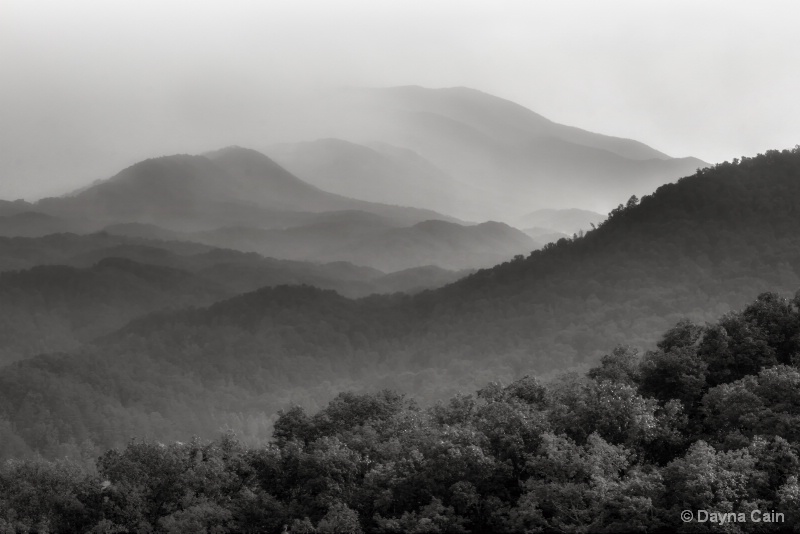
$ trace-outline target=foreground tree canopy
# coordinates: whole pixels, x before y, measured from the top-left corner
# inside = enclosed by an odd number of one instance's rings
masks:
[[[529,376],[504,386],[493,382],[472,395],[459,395],[428,408],[390,390],[372,394],[342,393],[313,416],[298,406],[280,413],[269,446],[248,448],[229,433],[212,442],[162,443],[132,440],[125,448],[106,451],[90,469],[66,462],[7,461],[0,470],[0,532],[393,532],[694,531],[716,528],[716,523],[682,523],[682,510],[743,514],[749,519],[732,527],[748,533],[790,528],[800,520],[800,293],[791,300],[767,292],[740,312],[727,314],[714,325],[700,325],[684,320],[665,332],[656,348],[641,357],[628,347],[618,347],[585,375],[566,374],[545,383]],[[752,522],[753,513],[780,512],[783,523]]]

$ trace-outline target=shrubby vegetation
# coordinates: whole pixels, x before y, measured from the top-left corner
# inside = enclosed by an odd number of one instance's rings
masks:
[[[89,469],[68,462],[8,461],[0,470],[0,532],[283,532],[441,532],[632,531],[713,530],[712,524],[682,523],[679,512],[689,509],[750,514],[754,510],[783,512],[787,530],[800,521],[800,292],[792,300],[764,293],[742,311],[728,314],[714,324],[700,325],[684,319],[663,334],[655,349],[640,356],[631,347],[619,346],[585,374],[565,374],[546,382],[526,376],[507,385],[492,382],[473,395],[460,395],[426,408],[404,395],[386,391],[369,394],[341,393],[313,416],[299,406],[280,412],[271,442],[263,446],[247,447],[229,433],[212,442],[160,443],[141,439],[102,454]],[[747,522],[734,525],[743,532],[773,531],[770,524]]]

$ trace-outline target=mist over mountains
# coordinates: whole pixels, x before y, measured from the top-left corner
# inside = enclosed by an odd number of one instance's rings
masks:
[[[233,146],[197,155],[179,154],[147,159],[62,197],[0,203],[0,458],[24,461],[0,464],[0,512],[0,525],[113,524],[117,530],[203,531],[203,525],[259,523],[238,507],[258,493],[270,531],[280,531],[276,517],[293,518],[295,531],[316,522],[324,531],[332,513],[347,512],[353,525],[422,529],[429,514],[443,525],[490,525],[486,515],[461,505],[464,492],[488,503],[506,502],[494,527],[513,532],[529,494],[561,484],[538,481],[526,466],[551,454],[550,442],[578,448],[630,447],[654,473],[666,472],[708,439],[721,451],[751,449],[766,457],[759,437],[727,432],[727,420],[709,407],[727,404],[727,388],[746,387],[768,397],[757,381],[794,384],[797,338],[797,290],[800,280],[800,149],[773,151],[692,171],[698,159],[672,158],[637,141],[614,138],[556,124],[515,104],[469,89],[404,88],[340,92],[336,112],[348,114],[348,122],[304,122],[301,127],[321,135],[267,146],[264,152]],[[493,462],[479,486],[466,486],[470,467],[441,487],[424,476],[412,485],[425,496],[398,501],[405,511],[337,494],[334,503],[314,504],[322,493],[292,473],[291,460],[265,469],[258,455],[323,455],[326,470],[339,452],[349,458],[373,441],[385,442],[376,457],[434,463],[436,444],[456,440],[462,458],[478,452]],[[208,509],[213,483],[196,484],[169,512],[152,512],[146,520],[119,510],[148,507],[159,499],[142,489],[163,475],[154,465],[189,446],[213,457],[216,445],[197,445],[223,430],[236,433],[221,440],[222,455],[311,488],[308,499],[254,487],[246,469],[227,478],[248,491]],[[83,503],[84,493],[62,488],[78,475],[62,475],[58,493],[84,511],[66,522],[59,506],[41,506],[48,485],[38,481],[21,497],[6,490],[29,467],[46,477],[61,465],[41,462],[65,457],[77,474],[99,468],[110,480],[90,482],[110,498]],[[348,484],[357,492],[377,476],[366,459]],[[569,374],[542,384],[529,376],[549,377],[566,369],[590,370],[584,379]],[[125,455],[141,453],[131,470],[107,471]],[[536,524],[553,525],[562,520],[551,506]],[[131,486],[121,482],[142,465],[148,473]],[[377,508],[397,518],[358,518]],[[770,414],[795,410],[768,399]],[[648,490],[666,511],[667,494]],[[391,430],[396,422],[412,434]],[[616,205],[607,216],[595,210]],[[462,392],[478,390],[477,401]]]
[[[291,284],[305,284],[336,291],[348,297],[363,297],[374,293],[417,292],[455,281],[471,272],[449,270],[431,266],[403,270],[387,274],[379,270],[343,262],[316,263],[281,260],[184,241],[128,237],[102,232],[87,235],[55,234],[42,238],[0,238],[0,333],[0,365],[44,353],[75,350],[83,344],[120,328],[133,319],[155,311],[203,305],[261,288]]]
[[[276,159],[237,145],[199,155],[175,154],[142,161],[62,197],[0,203],[0,289],[5,295],[0,326],[7,333],[0,345],[0,363],[36,358],[39,353],[81,353],[98,339],[112,339],[126,324],[156,324],[142,318],[201,307],[259,289],[260,298],[308,299],[308,309],[335,310],[342,305],[358,316],[376,302],[370,324],[356,345],[366,343],[377,364],[391,356],[400,372],[416,372],[437,359],[458,356],[459,361],[492,345],[492,353],[520,358],[519,343],[533,343],[534,329],[518,319],[513,322],[528,333],[515,334],[516,341],[480,335],[481,327],[473,323],[468,332],[434,323],[441,312],[450,319],[467,313],[453,325],[476,322],[492,326],[500,316],[461,303],[448,312],[447,298],[438,304],[399,296],[386,300],[346,301],[381,293],[405,292],[409,294],[445,286],[480,268],[493,267],[513,259],[514,266],[542,246],[589,230],[605,218],[594,211],[535,208],[558,196],[580,206],[586,195],[599,199],[578,175],[592,167],[592,180],[604,189],[602,200],[677,179],[687,164],[697,160],[675,160],[641,143],[589,133],[559,125],[510,102],[466,88],[431,90],[417,87],[342,91],[322,103],[331,110],[317,121],[298,120],[310,141],[271,145],[268,150]],[[586,344],[559,349],[552,356],[566,355],[561,364],[542,364],[542,369],[566,366],[587,357],[578,354]],[[341,136],[314,138],[313,131],[339,127]],[[384,335],[385,323],[400,320],[402,334]],[[283,285],[305,285],[339,293],[317,293],[317,288],[265,290]],[[454,340],[445,350],[428,336]],[[284,354],[282,334],[266,343],[278,342],[276,354]],[[518,314],[510,309],[498,313],[508,319]],[[349,119],[340,123],[331,119],[341,113]],[[359,140],[344,140],[357,128]],[[362,327],[348,327],[348,338]],[[508,325],[495,326],[497,332],[507,332]],[[340,358],[342,346],[329,352]],[[495,300],[481,297],[482,307]]]
[[[111,178],[68,196],[44,199],[36,203],[36,208],[51,215],[74,219],[88,219],[102,225],[123,222],[147,223],[187,231],[212,228],[224,225],[282,226],[304,220],[319,212],[357,209],[380,214],[399,223],[416,222],[430,218],[447,218],[429,211],[357,201],[322,191],[300,180],[262,154],[248,149],[232,147],[202,156],[177,155],[146,160],[128,168]]]
[[[638,141],[607,136],[556,123],[530,110],[507,100],[467,88],[430,89],[410,86],[381,89],[353,89],[321,94],[292,103],[269,123],[270,132],[285,132],[281,143],[261,141],[257,135],[249,134],[245,145],[263,152],[300,179],[327,192],[354,199],[426,209],[473,222],[496,220],[514,225],[516,218],[537,208],[579,208],[606,213],[626,197],[651,193],[658,186],[692,173],[707,164],[694,158],[673,158]],[[229,158],[217,153],[215,163],[232,176],[228,191],[216,191],[212,182],[204,182],[205,191],[219,196],[208,211],[209,220],[238,194],[245,194],[254,183],[241,175],[243,162],[232,163]],[[331,196],[325,201],[306,190],[302,212],[320,209],[370,209],[349,204],[335,208]],[[250,202],[269,206],[271,210],[296,209],[296,203],[283,196],[267,202],[262,192]],[[219,170],[204,167],[198,159],[192,172],[213,174]],[[272,184],[286,194],[288,185],[275,174]],[[265,216],[257,212],[237,218],[251,221]],[[261,175],[275,171],[262,161]],[[147,172],[160,173],[152,162]],[[123,180],[144,169],[130,170]],[[296,183],[292,194],[301,194]],[[184,161],[186,173],[192,165]]]
[[[174,155],[145,160],[66,196],[43,199],[37,202],[4,202],[0,207],[0,235],[37,237],[56,232],[86,233],[99,230],[196,242],[289,260],[326,262],[345,261],[389,272],[430,265],[453,270],[487,267],[577,232],[602,219],[600,214],[569,219],[569,211],[551,211],[550,206],[606,205],[685,175],[703,162],[689,158],[674,159],[639,142],[604,136],[560,125],[511,102],[463,87],[437,90],[418,87],[340,91],[322,102],[331,111],[318,121],[298,120],[309,139],[336,126],[336,136],[266,147],[275,160],[255,150],[231,147],[199,155]],[[487,219],[512,224],[525,232],[501,224],[477,225]],[[521,216],[538,207],[537,216]]]
[[[317,104],[327,110],[313,121],[315,107],[291,111],[298,124],[282,143],[149,158],[59,198],[0,202],[0,531],[30,532],[364,532],[570,531],[668,528],[699,494],[710,496],[703,465],[742,481],[737,492],[766,506],[786,505],[797,490],[797,349],[800,344],[800,146],[709,166],[693,158],[673,158],[638,141],[605,136],[558,124],[511,102],[466,88],[344,90]],[[631,511],[630,502],[649,502],[645,512]]]
[[[800,2],[760,6],[717,2],[474,2],[274,1],[130,2],[2,0],[0,12],[0,534],[330,534],[707,533],[758,534],[800,532],[800,78]]]
[[[255,252],[283,259],[318,261],[347,261],[380,269],[388,272],[429,265],[456,270],[490,266],[517,254],[523,254],[543,244],[506,225],[464,225],[448,215],[418,208],[356,200],[326,192],[301,180],[258,151],[231,147],[201,156],[176,155],[147,160],[127,168],[115,176],[63,197],[44,199],[36,203],[5,203],[0,221],[0,235],[33,237],[60,231],[86,232],[100,230],[159,238],[172,238]]]
[[[468,88],[429,89],[415,86],[381,89],[354,89],[338,92],[327,106],[338,111],[323,121],[303,121],[305,127],[294,134],[306,138],[337,138],[362,145],[358,147],[330,139],[311,144],[285,145],[265,149],[299,176],[313,183],[337,186],[332,191],[353,193],[347,184],[347,175],[357,168],[379,168],[376,180],[389,180],[401,172],[396,160],[380,159],[366,148],[377,142],[413,151],[417,160],[426,162],[428,181],[424,190],[431,191],[432,197],[426,199],[426,206],[467,219],[495,219],[512,223],[512,218],[535,209],[576,207],[604,211],[618,203],[620,198],[651,193],[660,185],[691,173],[707,164],[695,158],[673,158],[637,141],[607,136],[555,123],[515,103]],[[455,197],[438,198],[436,193],[453,182],[460,184]],[[452,211],[451,198],[458,198],[458,211]],[[370,199],[382,199],[372,190]]]
[[[700,322],[740,307],[766,288],[792,295],[800,283],[800,245],[797,241],[800,151],[770,153],[708,169],[617,210],[595,230],[479,272],[440,289],[409,295],[376,296],[355,300],[309,286],[264,288],[199,308],[152,313],[65,355],[37,356],[1,369],[6,442],[47,454],[77,453],[79,443],[101,448],[119,445],[136,429],[166,439],[182,439],[227,425],[255,443],[271,424],[275,410],[296,402],[313,409],[340,389],[396,388],[430,401],[499,377],[507,378],[593,362],[620,342],[645,347],[655,342],[659,333],[684,316]],[[50,421],[34,427],[28,421]],[[92,270],[107,268],[103,261]]]
[[[367,146],[333,138],[307,142],[272,145],[266,149],[267,153],[282,165],[307,181],[327,191],[334,191],[345,196],[376,202],[389,202],[438,210],[444,213],[458,213],[475,200],[467,185],[455,179],[412,150],[377,142]]]

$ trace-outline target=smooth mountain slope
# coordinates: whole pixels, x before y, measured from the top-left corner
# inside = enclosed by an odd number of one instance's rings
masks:
[[[337,139],[328,138],[310,142],[274,145],[267,149],[270,156],[294,174],[306,181],[328,191],[350,197],[369,201],[421,207],[456,215],[463,218],[470,218],[473,214],[461,212],[469,196],[466,184],[460,183],[415,152],[384,144],[369,147]]]
[[[363,211],[386,218],[396,224],[409,224],[419,221],[421,217],[450,218],[434,212],[413,207],[400,207],[396,201],[391,204],[381,204],[349,198],[324,191],[300,179],[263,154],[254,150],[237,147],[230,147],[205,155],[235,180],[233,182],[237,188],[237,197],[243,200],[247,199],[260,205],[287,211],[320,213],[353,210]]]
[[[35,204],[36,209],[50,215],[69,219],[79,217],[93,222],[97,229],[116,223],[143,223],[180,231],[193,231],[227,226],[282,227],[305,222],[320,212],[358,209],[387,217],[399,224],[410,224],[432,218],[449,218],[431,211],[359,201],[325,192],[302,181],[262,154],[249,149],[230,147],[204,156],[176,155],[150,159],[131,166],[109,179],[92,185],[70,196],[44,199]]]
[[[244,201],[255,202],[261,206],[295,212],[309,212],[313,213],[345,211],[349,210],[362,211],[383,217],[398,225],[406,225],[432,218],[454,220],[448,215],[397,202],[383,203],[369,202],[338,195],[318,188],[300,179],[263,154],[254,150],[237,147],[230,147],[205,155],[233,178],[237,188],[237,196]]]
[[[702,322],[742,307],[768,288],[791,296],[800,283],[800,156],[800,147],[715,166],[672,185],[663,186],[653,195],[615,210],[600,227],[575,240],[562,240],[530,255],[477,273],[446,287],[412,296],[381,296],[352,301],[336,294],[307,287],[277,287],[246,294],[203,309],[150,315],[72,355],[38,357],[0,370],[1,416],[30,449],[56,455],[85,440],[104,447],[125,443],[132,430],[166,439],[185,439],[194,433],[207,434],[226,424],[251,441],[263,437],[277,408],[300,403],[312,409],[341,389],[375,389],[388,386],[414,392],[429,401],[488,381],[594,362],[618,343],[651,348],[660,335],[684,316]],[[715,334],[723,354],[725,345],[747,343],[747,336],[721,330]]]
[[[634,160],[671,159],[667,155],[638,141],[599,134],[556,123],[531,110],[511,101],[476,90],[464,87],[457,87],[441,89],[429,89],[416,86],[369,90],[370,97],[409,111],[434,113],[451,118],[488,134],[497,139],[508,142],[518,142],[523,134],[561,139],[572,143],[600,149]]]
[[[90,219],[108,224],[112,222],[139,222],[179,227],[204,216],[215,225],[237,199],[230,178],[207,158],[200,156],[176,155],[145,160],[127,168],[108,180],[101,182],[71,196],[47,199],[38,202],[37,206],[49,213],[71,215],[80,212]],[[252,204],[247,207],[252,211],[258,211],[258,206]]]
[[[516,213],[524,213],[536,208],[560,207],[566,204],[582,208],[605,211],[622,197],[652,193],[658,186],[690,174],[707,164],[694,158],[672,158],[637,141],[601,135],[555,123],[515,103],[468,88],[428,89],[420,87],[398,87],[385,89],[354,90],[340,96],[349,121],[342,121],[339,129],[327,127],[324,134],[365,144],[380,141],[415,151],[464,185],[469,194],[468,207],[483,214],[478,218],[511,221]]]
[[[452,270],[470,269],[491,266],[520,254],[526,254],[542,245],[523,232],[502,223],[490,222],[468,226],[440,220],[424,221],[408,227],[395,227],[386,220],[373,215],[356,212],[345,212],[336,217],[328,216],[311,224],[280,230],[266,230],[250,228],[232,227],[192,235],[191,240],[211,245],[229,247],[244,251],[253,251],[264,255],[295,260],[326,262],[344,261],[389,272],[431,265]]]

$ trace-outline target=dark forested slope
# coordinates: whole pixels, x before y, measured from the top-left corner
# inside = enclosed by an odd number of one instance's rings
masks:
[[[416,292],[446,284],[467,275],[469,271],[452,271],[431,267],[404,271],[387,275],[381,271],[344,262],[318,263],[281,260],[193,243],[135,238],[98,233],[87,235],[61,234],[35,238],[0,238],[0,320],[0,365],[42,353],[75,350],[84,343],[118,329],[134,318],[161,309],[177,309],[193,305],[208,305],[216,301],[260,288],[289,284],[306,284],[334,290],[351,298],[375,293]],[[13,266],[28,268],[8,269]]]
[[[142,432],[177,439],[229,425],[254,440],[269,426],[275,409],[293,401],[314,407],[342,388],[371,388],[392,385],[430,399],[485,382],[490,377],[511,377],[594,361],[619,343],[651,347],[659,334],[685,316],[701,322],[738,308],[767,289],[793,295],[800,284],[800,148],[724,163],[662,188],[640,203],[633,199],[619,208],[596,230],[473,275],[454,284],[413,297],[375,297],[355,301],[312,288],[284,287],[248,294],[200,310],[156,315],[138,321],[77,354],[36,358],[0,370],[0,389],[9,425],[26,446],[54,454],[66,443],[111,445]]]
[[[449,310],[458,309],[474,328],[459,326],[458,333],[502,327],[503,334],[482,345],[487,350],[496,350],[499,345],[542,347],[545,357],[554,357],[553,349],[569,358],[587,356],[591,345],[609,346],[624,339],[636,343],[653,340],[652,334],[682,314],[702,320],[740,305],[770,287],[793,292],[800,284],[800,155],[800,150],[775,152],[736,163],[723,164],[704,171],[677,184],[664,186],[637,205],[635,199],[615,210],[600,228],[579,239],[561,241],[533,254],[528,258],[483,271],[430,298]],[[488,336],[473,336],[471,340],[477,344]],[[452,331],[443,322],[440,328]]]
[[[29,270],[0,273],[0,365],[40,353],[73,350],[85,342],[119,328],[135,317],[164,308],[180,308],[192,305],[206,305],[231,294],[223,286],[188,272],[168,267],[141,264],[127,259],[110,257],[102,260],[91,267],[82,269],[61,265],[42,265]]]

